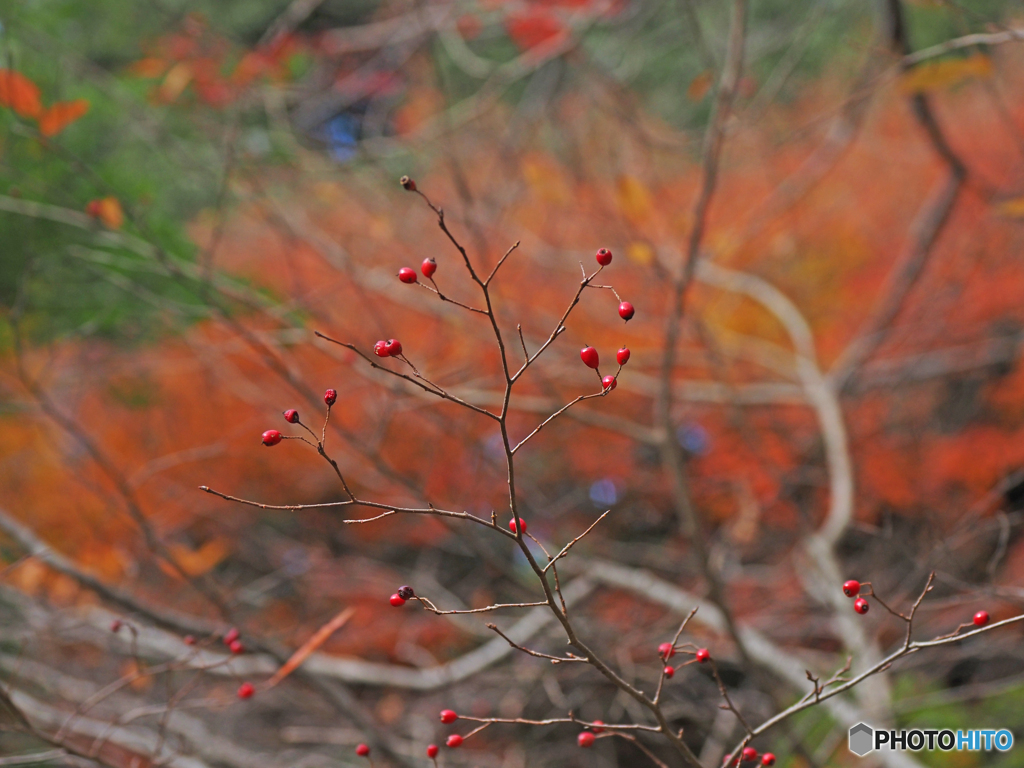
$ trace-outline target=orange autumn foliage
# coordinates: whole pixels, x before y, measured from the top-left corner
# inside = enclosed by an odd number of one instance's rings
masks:
[[[30,80],[18,72],[8,69],[0,69],[0,105],[14,110],[18,115],[28,118],[37,118],[42,112],[42,105],[39,88]]]
[[[88,113],[90,106],[89,101],[82,99],[68,102],[56,102],[44,110],[38,119],[40,133],[47,137],[54,136],[72,123]]]
[[[292,441],[269,450],[258,444],[263,428],[287,429],[279,411],[292,406],[317,430],[324,415],[222,324],[209,320],[150,347],[124,351],[97,341],[59,344],[48,374],[52,388],[67,388],[66,409],[76,415],[129,477],[161,533],[196,574],[245,558],[246,535],[259,524],[288,532],[269,549],[283,559],[301,523],[304,571],[294,580],[299,599],[268,598],[259,614],[305,639],[342,604],[360,607],[343,634],[324,641],[330,651],[390,658],[399,636],[453,654],[470,642],[458,629],[408,612],[380,611],[373,595],[387,595],[399,581],[394,568],[366,557],[356,569],[330,552],[340,542],[355,552],[384,544],[425,549],[453,534],[435,518],[350,527],[339,533],[331,514],[251,510],[197,494],[203,482],[269,503],[308,503],[339,498],[334,476],[307,447]],[[504,501],[491,432],[448,404],[381,390],[381,379],[346,351],[312,342],[313,327],[369,349],[377,338],[400,337],[410,359],[446,383],[469,386],[482,398],[493,393],[497,357],[474,318],[438,305],[426,292],[393,279],[398,268],[436,257],[439,283],[458,300],[473,301],[472,287],[417,197],[387,188],[371,201],[358,187],[274,168],[265,173],[340,251],[332,252],[283,229],[258,198],[247,202],[227,224],[216,264],[283,300],[302,299],[304,329],[289,332],[288,360],[314,395],[331,385],[341,393],[327,438],[360,488],[397,502],[418,495],[486,515]],[[627,326],[616,317],[611,292],[589,292],[546,365],[523,383],[533,398],[570,398],[595,386],[576,358],[580,344],[594,344],[606,360],[625,342],[634,352],[615,392],[591,406],[600,415],[648,424],[650,375],[656,369],[667,296],[663,273],[692,224],[688,216],[699,178],[694,162],[648,156],[617,166],[611,161],[625,141],[621,133],[577,117],[563,127],[594,162],[583,167],[536,146],[513,158],[479,138],[458,148],[471,187],[503,211],[501,224],[485,223],[485,248],[472,256],[488,266],[516,239],[524,241],[495,284],[500,318],[510,328],[521,322],[528,345],[548,334],[579,278],[578,262],[606,243],[617,253],[608,274],[638,314]],[[926,515],[939,528],[1024,459],[1024,377],[1017,363],[885,384],[885,371],[957,345],[973,348],[1024,325],[1021,222],[979,185],[966,190],[921,279],[857,389],[843,401],[856,474],[858,520],[874,524],[883,514]],[[779,287],[807,317],[825,370],[855,336],[941,169],[895,87],[880,97],[858,139],[819,185],[748,240],[740,236],[778,184],[816,149],[820,134],[782,142],[778,125],[808,125],[841,95],[825,86],[771,119],[731,134],[718,194],[709,214],[707,252],[721,263],[758,274]],[[689,456],[695,499],[708,521],[729,528],[738,548],[757,546],[758,533],[785,536],[806,528],[805,508],[820,516],[828,483],[815,416],[798,397],[793,403],[738,407],[682,398],[677,419],[707,432],[707,449]],[[117,582],[146,557],[107,480],[42,420],[7,423],[0,485],[20,499],[57,546]],[[595,481],[609,479],[618,491],[623,529],[642,516],[653,527],[664,523],[667,485],[658,463],[623,435],[566,419],[540,434],[524,455],[532,481],[566,516],[530,517],[531,530],[555,540],[595,513],[585,491]],[[793,383],[749,353],[751,340],[788,353],[790,344],[778,321],[751,301],[697,283],[691,296],[693,318],[681,343],[679,382]],[[944,121],[974,175],[1001,190],[1020,189],[1020,150],[983,88],[970,81],[941,95]],[[464,233],[460,195],[444,164],[417,179]],[[201,608],[186,586],[169,576],[164,586],[140,580],[138,589]],[[246,330],[275,339],[280,330],[271,316],[241,313]],[[614,597],[596,609],[607,621],[629,622],[626,600]],[[411,487],[397,483],[361,451],[371,444]],[[525,48],[556,33],[555,26],[519,29]],[[522,437],[536,424],[539,412],[517,412],[510,425]],[[201,245],[210,238],[213,216],[196,221],[192,233]],[[26,570],[26,588],[48,589],[47,575]],[[970,399],[948,389],[957,377],[972,378]],[[566,101],[565,114],[586,116],[586,106]],[[756,605],[749,593],[738,591],[738,605]],[[254,77],[259,65],[248,63],[239,79]]]

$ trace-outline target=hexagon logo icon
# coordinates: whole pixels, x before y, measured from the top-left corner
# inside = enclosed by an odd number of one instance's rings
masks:
[[[873,729],[865,723],[859,723],[850,728],[849,733],[849,750],[858,756],[862,757],[873,751]]]

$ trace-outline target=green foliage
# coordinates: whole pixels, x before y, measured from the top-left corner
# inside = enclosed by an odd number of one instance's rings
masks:
[[[149,104],[149,84],[126,74],[123,67],[142,56],[142,41],[163,31],[159,15],[137,4],[108,0],[94,4],[29,2],[12,8],[0,20],[4,24],[2,43],[8,65],[26,75],[41,88],[43,103],[86,98],[91,111],[51,139],[40,140],[34,123],[0,109],[0,193],[81,212],[91,199],[117,197],[127,212],[125,231],[136,233],[172,257],[188,261],[195,257],[195,248],[185,233],[184,224],[216,199],[224,162],[215,139],[219,115],[197,119],[181,110]],[[154,332],[171,307],[184,303],[187,318],[200,303],[196,288],[153,271],[143,258],[124,250],[96,251],[96,233],[43,219],[0,212],[0,305],[10,310],[20,293],[24,327],[37,341],[75,333],[140,340]]]

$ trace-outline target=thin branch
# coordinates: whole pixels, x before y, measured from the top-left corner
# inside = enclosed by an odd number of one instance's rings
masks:
[[[393,370],[376,362],[353,344],[336,340],[318,331],[314,331],[316,336],[330,342],[351,350],[360,356],[374,368],[409,382],[422,389],[441,398],[455,403],[498,421],[499,416],[485,409],[470,403],[447,392],[437,385],[425,379],[421,376],[414,377]]]
[[[484,282],[485,287],[489,285],[496,275],[498,271],[505,261],[520,245],[520,241],[516,241],[501,258],[492,270]]]
[[[358,506],[386,510],[383,514],[363,519],[345,519],[338,522],[346,524],[357,524],[375,521],[396,514],[430,515],[469,520],[490,528],[495,528],[491,521],[480,518],[466,512],[457,512],[440,509],[432,506],[421,508],[398,507],[356,498],[343,502],[335,502],[316,505],[270,505],[230,495],[206,486],[199,486],[200,490],[217,496],[225,500],[264,509],[278,509],[282,510],[345,506]],[[496,527],[501,533],[506,533],[502,528]],[[514,537],[511,532],[507,532],[507,536]]]
[[[631,742],[639,749],[659,768],[670,768],[667,764],[662,761],[647,747],[638,739],[630,734],[618,732],[613,732],[608,735],[613,737],[617,737],[625,739]]]
[[[611,510],[606,510],[582,533],[564,546],[562,550],[553,558],[549,558],[548,564],[543,567],[542,572],[546,572],[548,568],[554,566],[555,562],[566,555],[575,544],[589,533],[609,514]]]
[[[413,599],[418,600],[426,610],[438,615],[473,614],[490,612],[503,609],[512,608],[530,608],[548,605],[546,601],[518,603],[495,604],[481,608],[473,609],[442,610],[437,608],[431,601],[423,597],[416,595]]]
[[[495,624],[489,623],[486,626],[507,641],[511,647],[529,655],[550,660],[554,663],[573,662],[580,662],[587,663],[589,659],[576,656],[571,654],[565,657],[559,657],[532,650],[516,643],[507,636]],[[545,601],[544,605],[548,605]]]
[[[530,356],[528,352],[523,334],[521,324],[517,324],[517,329],[519,337],[524,354],[524,360],[529,360]]]
[[[457,719],[472,722],[495,724],[516,724],[536,726],[543,726],[565,724],[576,724],[586,728],[604,729],[610,731],[641,731],[653,733],[660,733],[659,728],[648,725],[631,723],[613,724],[590,722],[577,718],[570,712],[570,717],[552,718],[537,720],[522,718],[483,718],[463,715],[459,715]]]
[[[565,323],[574,307],[578,304],[584,290],[603,269],[602,265],[590,275],[584,275],[572,300],[556,324],[555,328],[547,339],[533,356],[529,356],[519,370],[511,376],[511,381],[516,382],[526,370],[555,340],[558,336],[566,330]]]
[[[1024,30],[1011,28],[1004,31],[993,33],[977,33],[951,39],[916,52],[903,55],[902,62],[905,68],[909,68],[928,59],[940,56],[953,51],[969,47],[997,45],[1013,41],[1024,41]]]
[[[760,734],[797,713],[849,690],[871,676],[887,669],[896,661],[905,656],[925,648],[947,645],[999,628],[1024,621],[1024,613],[961,635],[940,637],[929,641],[919,641],[901,645],[899,649],[854,677],[811,700],[801,700],[752,729],[750,733],[751,738]],[[731,761],[738,755],[744,744],[739,744],[728,756]]]
[[[459,306],[476,313],[487,315],[487,311],[461,302],[457,300],[453,299],[442,293],[433,277],[430,277],[431,286],[421,282],[416,282],[419,286],[435,293],[442,302],[452,303]]]
[[[601,392],[584,395],[579,396],[549,416],[517,444],[510,450],[513,455],[528,441],[543,429],[549,423],[577,403],[587,400],[606,396],[610,389]]]

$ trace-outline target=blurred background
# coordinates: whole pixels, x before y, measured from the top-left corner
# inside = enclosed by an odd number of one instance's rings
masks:
[[[851,656],[856,671],[899,646],[905,625],[878,607],[858,618],[839,589],[846,577],[870,581],[890,605],[906,609],[935,569],[935,587],[915,621],[915,638],[948,634],[980,608],[1007,619],[1024,604],[1024,365],[1024,47],[1020,4],[1006,0],[436,0],[16,0],[0,12],[0,680],[36,735],[0,706],[0,755],[44,754],[35,763],[250,768],[363,765],[353,745],[371,743],[377,765],[429,766],[423,748],[453,730],[436,721],[442,707],[482,717],[561,717],[646,722],[643,710],[592,672],[516,654],[477,617],[440,617],[386,600],[403,583],[448,609],[540,599],[526,560],[505,537],[460,522],[407,516],[347,527],[331,509],[273,510],[228,503],[198,486],[276,506],[343,500],[334,471],[301,442],[261,447],[264,429],[300,434],[280,414],[292,407],[319,433],[325,387],[339,390],[325,439],[354,491],[385,504],[424,505],[508,518],[504,455],[495,424],[375,371],[353,352],[314,337],[316,330],[369,352],[376,339],[396,337],[422,373],[479,406],[499,408],[504,380],[488,321],[394,276],[432,256],[444,294],[476,306],[480,295],[426,203],[397,183],[407,173],[438,207],[481,272],[521,241],[493,284],[496,312],[513,362],[551,334],[600,246],[615,254],[601,278],[637,309],[627,326],[610,290],[586,290],[561,335],[516,388],[509,425],[518,440],[558,407],[598,387],[577,350],[594,344],[606,366],[623,344],[633,353],[612,394],[576,405],[517,453],[520,511],[551,552],[612,511],[562,565],[561,582],[582,633],[627,680],[653,691],[661,667],[656,654],[692,605],[705,601],[683,640],[712,647],[736,705],[758,723],[808,691],[805,669],[827,677]],[[1008,728],[1024,738],[1021,628],[1017,625],[910,656],[833,706],[812,708],[754,741],[786,767],[862,764],[846,750],[846,729],[859,719],[901,727]],[[442,765],[495,767],[655,765],[629,741],[609,738],[580,751],[574,727],[495,726],[443,756]],[[717,766],[743,735],[710,674],[687,667],[668,686],[666,711],[706,766]],[[277,663],[347,606],[354,615],[281,685],[259,690]],[[1021,747],[1006,753],[909,753],[882,765],[1024,766]],[[508,610],[489,619],[545,653],[565,651],[554,622]],[[248,651],[225,664],[219,638],[233,625]],[[189,669],[191,632],[213,669]],[[670,765],[679,757],[652,739],[647,748]],[[248,702],[234,695],[244,679],[259,687]]]

